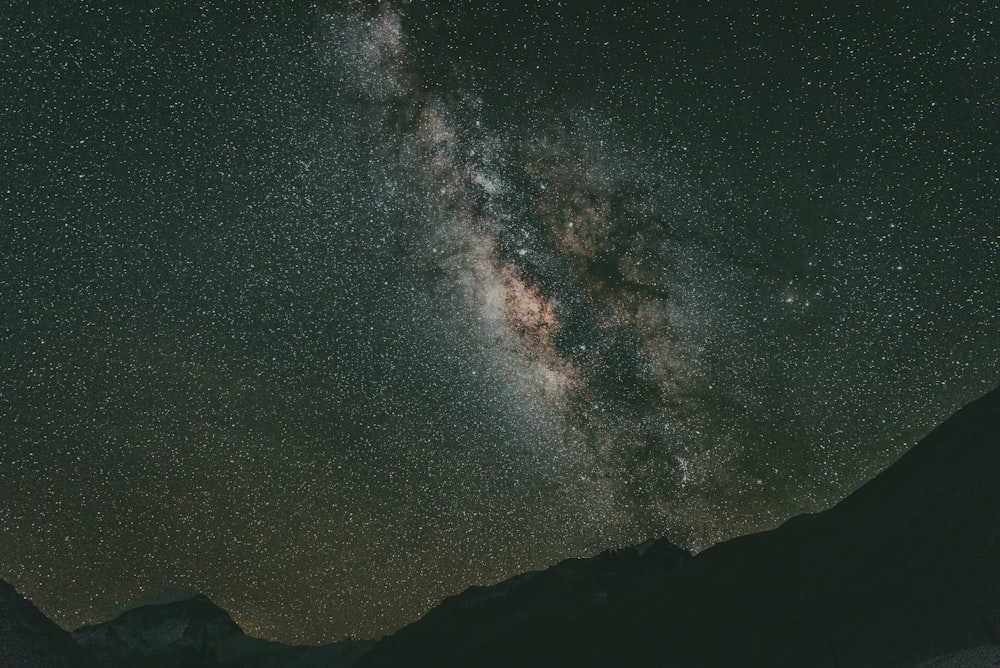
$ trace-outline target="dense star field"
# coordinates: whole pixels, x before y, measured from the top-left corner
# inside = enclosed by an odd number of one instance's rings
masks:
[[[299,643],[384,635],[417,618],[446,595],[559,561],[663,535],[693,550],[830,505],[885,467],[943,418],[1000,381],[999,10],[986,1],[908,8],[881,3],[812,11],[781,3],[539,3],[331,2],[274,9],[269,4],[164,2],[141,10],[102,3],[16,0],[0,14],[0,575],[70,629],[179,589],[203,591],[252,634]]]

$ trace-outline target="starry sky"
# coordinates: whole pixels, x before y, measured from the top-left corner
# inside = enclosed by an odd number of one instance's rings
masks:
[[[889,464],[943,418],[1000,381],[999,11],[993,3],[761,3],[359,1],[282,4],[167,1],[150,5],[14,0],[0,16],[0,574],[67,629],[182,590],[205,592],[250,633],[291,643],[380,636],[416,619],[445,596],[552,563],[663,535],[694,551],[832,504]]]

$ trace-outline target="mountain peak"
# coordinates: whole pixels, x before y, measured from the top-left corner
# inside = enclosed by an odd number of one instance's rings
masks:
[[[336,668],[350,665],[375,644],[367,641],[344,641],[317,646],[291,646],[247,636],[228,613],[203,594],[194,593],[166,602],[145,605],[125,611],[110,621],[78,629],[72,635],[85,649],[95,664],[107,668],[164,668],[178,666],[243,666],[247,668],[310,667]]]
[[[667,542],[603,554],[588,560],[568,560],[538,574],[523,576],[449,600],[422,619],[385,640],[359,662],[366,668],[408,666],[684,665],[843,668],[849,666],[911,666],[934,657],[1000,641],[1000,496],[996,493],[1000,472],[1000,387],[952,416],[881,474],[828,511],[793,518],[775,530],[733,539],[687,559]],[[661,551],[664,568],[643,569],[642,562]]]
[[[20,594],[7,582],[0,580],[0,664],[6,668],[71,668],[81,664],[81,650],[68,634],[45,616],[29,601]]]
[[[100,624],[82,627],[74,632],[72,637],[83,646],[126,655],[136,655],[147,658],[168,656],[187,661],[214,659],[214,648],[246,636],[226,611],[200,593],[186,598],[166,603],[147,605],[128,610],[112,620]]]

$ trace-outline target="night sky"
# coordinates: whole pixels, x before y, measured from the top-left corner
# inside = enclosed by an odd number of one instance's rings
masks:
[[[810,11],[789,3],[542,3],[430,2],[284,4],[164,2],[127,11],[104,2],[15,1],[0,8],[0,573],[65,628],[98,622],[128,606],[189,590],[205,592],[251,634],[297,643],[380,636],[413,621],[446,596],[554,562],[663,535],[693,551],[830,505],[881,470],[950,413],[1000,382],[1000,11],[993,2],[833,5]]]

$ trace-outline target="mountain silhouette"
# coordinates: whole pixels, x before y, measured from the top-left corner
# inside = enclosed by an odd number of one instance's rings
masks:
[[[172,668],[182,666],[186,668],[235,667],[244,668],[340,668],[351,664],[371,646],[371,642],[345,641],[319,646],[291,646],[247,636],[226,612],[201,594],[182,600],[132,609],[107,622],[79,629],[72,634],[95,665],[111,668]]]
[[[47,618],[31,603],[22,596],[9,584],[0,579],[0,665],[4,668],[76,668],[83,665],[83,654],[70,635]]]
[[[524,581],[524,575],[483,591],[475,590],[447,600],[422,619],[381,642],[356,665],[366,668],[397,666],[738,666],[836,668],[908,668],[937,656],[1000,642],[1000,395],[999,388],[955,414],[881,474],[828,511],[794,518],[775,530],[727,541],[688,559],[668,560],[662,567],[643,564],[643,557],[609,553],[571,567],[580,572],[578,583],[554,575],[571,568],[566,562]]]
[[[881,474],[826,512],[795,517],[775,530],[727,541],[694,556],[663,539],[585,559],[568,559],[544,571],[526,573],[490,587],[473,587],[444,601],[423,618],[377,643],[349,641],[314,647],[294,647],[247,636],[224,610],[202,595],[130,610],[107,622],[65,633],[6,583],[0,581],[0,666],[14,668],[165,668],[169,667],[326,668],[557,666],[621,666],[817,668],[986,668],[1000,665],[1000,387],[952,416]]]

